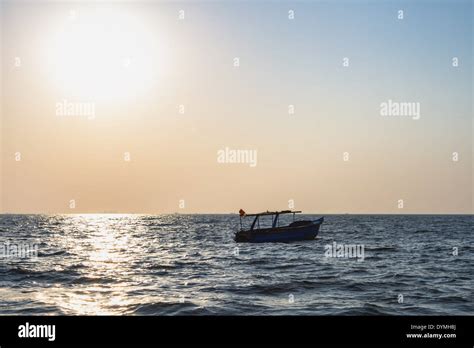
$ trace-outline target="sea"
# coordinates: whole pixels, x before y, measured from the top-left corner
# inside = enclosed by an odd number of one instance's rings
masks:
[[[473,215],[327,215],[316,240],[287,243],[234,243],[234,233],[240,228],[239,215],[122,215],[118,214],[48,215],[4,215],[0,216],[0,315],[322,315],[474,315]],[[319,215],[302,215],[300,219],[317,219]]]

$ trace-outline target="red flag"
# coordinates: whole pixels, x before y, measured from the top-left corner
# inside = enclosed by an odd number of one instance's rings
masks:
[[[245,211],[242,209],[240,209],[239,212],[240,217],[246,216],[244,215],[246,214]]]

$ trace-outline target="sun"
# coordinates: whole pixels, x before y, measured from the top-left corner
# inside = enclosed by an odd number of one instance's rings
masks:
[[[74,99],[116,102],[134,99],[146,93],[160,80],[160,76],[165,68],[165,54],[163,38],[159,37],[157,30],[153,30],[139,15],[123,11],[108,9],[89,9],[77,11],[71,10],[65,16],[47,39],[45,64],[47,68],[47,73],[56,91],[63,97]]]

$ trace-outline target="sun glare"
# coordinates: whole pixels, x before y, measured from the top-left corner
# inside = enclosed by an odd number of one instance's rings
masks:
[[[115,102],[138,97],[146,93],[160,77],[164,67],[164,54],[162,38],[143,21],[139,21],[139,16],[124,12],[96,9],[77,12],[72,11],[60,22],[54,32],[48,39],[46,50],[46,65],[48,69],[48,74],[58,94],[65,98],[77,98],[98,101],[106,101]]]

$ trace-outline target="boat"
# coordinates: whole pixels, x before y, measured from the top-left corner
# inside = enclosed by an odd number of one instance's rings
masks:
[[[269,211],[253,214],[247,214],[241,208],[239,212],[240,220],[240,231],[236,232],[234,238],[235,242],[263,243],[266,242],[288,242],[306,240],[314,240],[318,234],[322,223],[324,222],[324,217],[321,217],[315,220],[295,220],[295,214],[302,212],[289,210],[277,211]],[[279,217],[284,214],[293,214],[293,222],[286,226],[279,226]],[[271,227],[264,228],[260,228],[260,218],[263,216],[272,216],[272,222]],[[243,229],[242,219],[246,217],[254,217],[254,218],[249,230]]]

